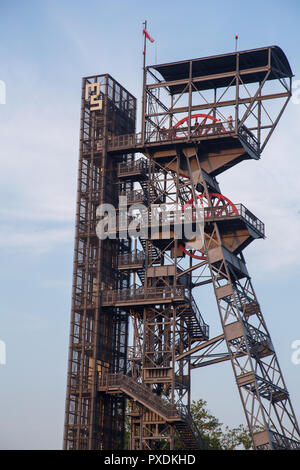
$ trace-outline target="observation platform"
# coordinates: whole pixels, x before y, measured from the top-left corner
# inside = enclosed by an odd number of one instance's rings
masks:
[[[196,218],[196,213],[194,210],[186,212],[183,210],[165,211],[154,215],[150,210],[137,216],[123,217],[116,221],[114,226],[112,222],[107,235],[113,235],[117,233],[124,233],[129,229],[132,222],[137,231],[143,230],[144,235],[149,237],[157,234],[164,233],[169,228],[176,231],[176,226],[180,227],[186,224],[192,224],[195,230],[195,225],[202,221]],[[259,219],[241,203],[236,204],[213,207],[208,207],[198,210],[203,217],[204,227],[213,222],[219,222],[222,230],[240,230],[247,229],[254,238],[265,238],[265,224]]]
[[[112,290],[106,290],[102,292],[101,299],[101,305],[104,307],[121,307],[127,309],[132,307],[154,305],[169,304],[174,303],[178,309],[178,315],[183,318],[189,329],[192,341],[202,339],[207,340],[209,336],[209,327],[205,322],[193,297],[189,295],[189,291],[182,285],[174,287],[152,287],[148,288],[142,287],[138,287],[130,289]]]
[[[189,144],[199,144],[208,143],[211,147],[222,140],[222,147],[226,148],[226,139],[228,147],[234,147],[238,148],[243,147],[245,152],[249,154],[249,158],[259,159],[260,151],[258,141],[252,132],[244,125],[236,131],[234,128],[234,121],[229,123],[227,120],[216,123],[191,126],[191,132],[190,136],[188,127],[172,128],[168,129],[158,128],[151,132],[147,133],[143,139],[142,133],[130,134],[125,134],[117,136],[110,136],[108,139],[108,146],[107,150],[111,155],[123,153],[145,153],[151,148],[152,151],[158,150],[167,150],[175,145],[178,147]],[[101,151],[105,142],[99,140],[97,143],[97,150]]]

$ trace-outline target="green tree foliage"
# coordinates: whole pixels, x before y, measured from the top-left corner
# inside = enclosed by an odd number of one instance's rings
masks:
[[[211,413],[207,408],[207,401],[200,399],[191,403],[191,414],[193,419],[207,444],[209,450],[227,450],[242,449],[249,450],[252,446],[252,442],[249,431],[245,426],[241,425],[235,428],[230,428],[227,426],[223,429],[223,424],[214,416]]]

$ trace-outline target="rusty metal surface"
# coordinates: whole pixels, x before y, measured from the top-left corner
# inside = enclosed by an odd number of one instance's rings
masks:
[[[291,72],[287,59],[279,47],[273,46],[253,50],[144,68],[141,134],[135,132],[136,99],[107,74],[83,78],[79,174],[69,362],[64,445],[66,449],[122,449],[124,444],[125,404],[130,422],[129,447],[134,450],[175,449],[180,445],[187,449],[203,449],[203,442],[189,415],[191,399],[191,371],[230,360],[253,442],[256,449],[300,448],[299,428],[273,345],[245,263],[243,252],[248,244],[265,235],[264,223],[242,204],[234,204],[222,194],[216,176],[247,159],[259,159],[291,96]],[[103,202],[116,204],[120,195],[128,198],[118,210],[128,210],[131,203],[143,204],[139,218],[139,228],[152,221],[153,204],[171,207],[168,219],[158,218],[156,233],[142,231],[133,242],[123,227],[123,219],[115,227],[113,235],[123,235],[100,241],[96,234],[96,208]],[[193,239],[175,237],[174,231],[178,221],[182,223],[182,208],[200,199],[203,210],[203,244],[195,244]],[[194,298],[193,290],[209,283],[213,286],[219,313],[221,332],[216,338],[209,340],[209,328]],[[262,110],[265,105],[283,97],[285,101],[270,124],[264,120]],[[241,97],[240,90],[247,83],[256,83],[257,87],[251,96]],[[272,79],[279,88],[265,94],[264,84]],[[200,93],[212,89],[214,100],[207,101]],[[164,101],[157,89],[171,92]],[[175,94],[188,95],[184,106]],[[169,235],[164,237],[166,219],[170,227]],[[164,79],[157,80],[158,71]],[[129,221],[136,220],[131,212]],[[131,331],[129,344],[129,319]]]

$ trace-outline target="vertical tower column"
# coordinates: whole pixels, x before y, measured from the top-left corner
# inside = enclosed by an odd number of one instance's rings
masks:
[[[124,437],[125,401],[123,397],[114,397],[99,393],[98,387],[99,381],[110,372],[126,372],[127,358],[128,319],[125,311],[119,308],[102,308],[101,297],[103,291],[109,289],[122,289],[129,286],[130,280],[127,273],[117,273],[115,268],[118,253],[130,251],[130,240],[99,239],[96,229],[101,208],[105,203],[117,207],[119,192],[116,170],[117,163],[125,159],[124,155],[118,154],[113,159],[108,157],[108,148],[114,136],[135,131],[136,99],[107,74],[83,78],[82,86],[80,140],[75,245],[68,374],[65,423],[64,449],[90,449],[119,448],[123,446]]]

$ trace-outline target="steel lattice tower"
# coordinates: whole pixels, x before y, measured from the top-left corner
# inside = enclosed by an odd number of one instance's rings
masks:
[[[190,414],[191,370],[230,360],[255,449],[300,449],[300,431],[270,336],[246,266],[243,251],[253,241],[264,236],[264,224],[242,204],[236,204],[222,193],[216,177],[245,160],[258,160],[291,97],[292,72],[286,57],[280,47],[272,46],[258,49],[146,67],[144,71],[141,133],[135,134],[136,99],[107,74],[83,78],[79,171],[70,344],[64,449],[123,449],[124,443],[125,415],[130,421],[130,449],[202,449],[206,446]],[[192,291],[206,292],[211,284],[215,295],[221,324],[220,334],[212,339]],[[193,238],[180,231],[187,216],[191,230],[201,229]],[[138,232],[134,239],[128,231],[128,224]],[[115,214],[110,213],[109,203],[118,209]],[[98,236],[103,228],[108,238]]]

